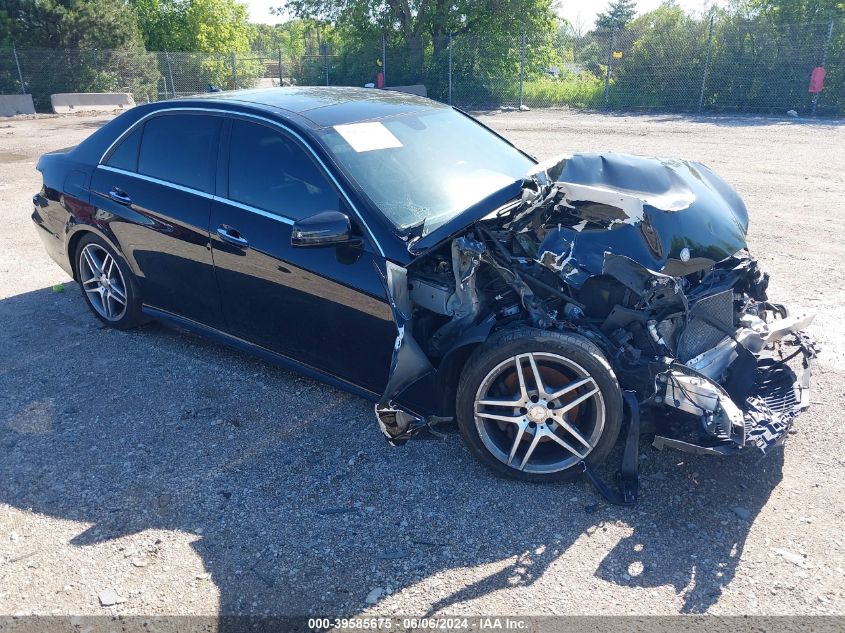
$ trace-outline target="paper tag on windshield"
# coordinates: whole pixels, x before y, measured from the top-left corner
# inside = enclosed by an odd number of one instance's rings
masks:
[[[365,122],[360,123],[337,125],[333,127],[356,152],[363,152],[384,149],[402,147],[402,143],[380,122]]]

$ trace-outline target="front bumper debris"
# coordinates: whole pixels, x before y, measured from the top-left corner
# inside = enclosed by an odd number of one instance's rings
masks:
[[[809,407],[811,364],[818,351],[815,343],[804,331],[796,329],[809,323],[810,318],[792,321],[788,327],[777,329],[776,340],[758,354],[752,354],[747,347],[736,347],[732,379],[723,386],[693,367],[698,359],[694,359],[683,365],[671,360],[669,369],[657,376],[657,395],[663,404],[700,417],[704,431],[715,441],[707,446],[659,435],[655,436],[653,445],[659,449],[669,447],[693,453],[725,455],[745,447],[756,447],[764,454],[784,443],[792,423],[797,414]],[[734,340],[738,341],[745,333],[740,330]]]

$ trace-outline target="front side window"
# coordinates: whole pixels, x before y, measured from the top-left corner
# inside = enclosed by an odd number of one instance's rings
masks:
[[[318,167],[296,143],[278,131],[260,124],[235,120],[232,127],[229,162],[229,186],[228,197],[232,200],[291,219],[300,219],[323,211],[339,209],[339,197]]]
[[[213,194],[214,172],[216,164],[221,118],[212,116],[189,114],[174,114],[155,117],[145,122],[138,160],[138,173]]]
[[[508,143],[468,117],[451,109],[444,108],[432,111],[410,114],[387,119],[329,127],[321,132],[323,142],[351,178],[355,180],[388,220],[401,232],[410,232],[425,235],[474,204],[522,179],[535,164],[531,159]]]

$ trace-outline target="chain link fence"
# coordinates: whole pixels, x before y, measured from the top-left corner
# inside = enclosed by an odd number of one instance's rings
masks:
[[[776,25],[760,19],[731,18],[677,19],[669,23],[639,24],[619,31],[537,37],[529,33],[507,38],[468,33],[444,35],[425,45],[409,45],[395,37],[340,45],[323,44],[298,56],[287,51],[228,54],[100,50],[16,49],[0,50],[0,93],[30,92],[39,111],[50,110],[50,94],[62,92],[132,92],[137,103],[218,90],[286,85],[364,85],[375,82],[380,69],[388,86],[424,84],[430,97],[467,109],[568,107],[619,110],[648,110],[685,112],[784,113],[791,109],[801,114],[845,116],[845,23],[826,22]],[[822,93],[809,93],[811,72],[822,65],[826,70]]]

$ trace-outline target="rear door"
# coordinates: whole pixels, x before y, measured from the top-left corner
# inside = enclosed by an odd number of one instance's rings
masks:
[[[329,177],[297,140],[271,125],[233,118],[221,170],[226,176],[212,207],[211,230],[213,253],[227,330],[244,339],[378,393],[386,382],[396,331],[383,286],[374,266],[380,257],[363,236],[357,248],[342,246],[304,248],[291,246],[292,222],[329,209],[349,214],[355,234],[364,235],[354,215]]]
[[[113,215],[109,225],[138,276],[144,303],[213,327],[222,327],[219,293],[214,273],[209,238],[209,220],[216,176],[216,165],[223,118],[209,113],[164,112],[147,120],[122,141],[96,170],[92,181],[93,201],[102,212]]]

